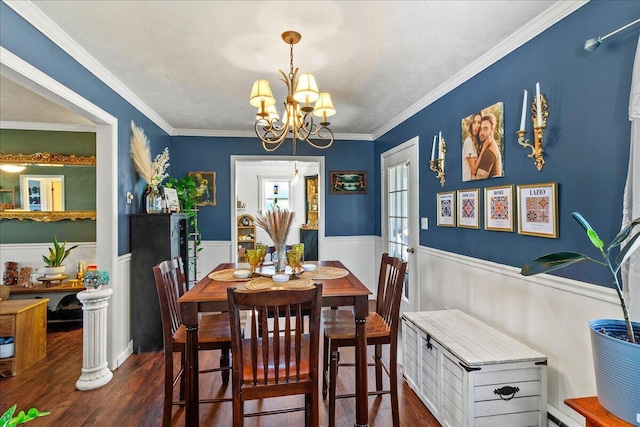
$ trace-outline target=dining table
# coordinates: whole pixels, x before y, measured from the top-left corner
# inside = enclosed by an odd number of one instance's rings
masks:
[[[242,268],[246,268],[246,264],[222,263],[203,278],[192,288],[182,295],[179,300],[182,319],[186,329],[185,368],[185,425],[192,427],[199,424],[198,312],[216,312],[228,311],[227,288],[245,289],[249,279],[215,280],[221,276],[217,273],[229,272]],[[360,280],[339,261],[317,261],[316,275],[309,274],[313,283],[322,283],[322,303],[324,307],[332,307],[349,306],[354,308],[356,344],[355,351],[355,376],[356,412],[355,427],[368,427],[367,362],[367,352],[365,322],[368,312],[368,298],[372,293]],[[323,274],[322,271],[341,271],[345,274],[335,276]]]

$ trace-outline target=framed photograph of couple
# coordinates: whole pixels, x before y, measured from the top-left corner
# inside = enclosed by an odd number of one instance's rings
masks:
[[[500,177],[505,176],[504,161],[504,107],[501,101],[471,114],[461,120],[462,162],[462,181],[469,181]]]
[[[518,212],[518,234],[552,238],[558,238],[558,222],[557,183],[553,182],[549,183],[528,185],[520,185],[517,187],[519,211]]]
[[[479,229],[480,223],[479,219],[480,215],[479,189],[457,190],[458,222],[458,227]]]
[[[489,187],[484,189],[485,211],[485,230],[513,232],[514,228],[514,215],[516,211],[514,202],[513,185]]]
[[[456,191],[448,192],[437,193],[437,226],[451,227],[455,227],[456,203]]]
[[[194,179],[197,189],[196,202],[198,206],[216,206],[216,172],[189,172],[188,175]]]

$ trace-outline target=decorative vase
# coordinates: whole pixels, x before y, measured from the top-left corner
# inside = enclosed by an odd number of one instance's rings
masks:
[[[286,247],[285,243],[275,243],[275,251],[273,257],[273,261],[276,272],[284,272],[286,268],[286,260],[287,262],[286,253]]]
[[[162,197],[159,190],[157,186],[151,185],[146,193],[146,213],[152,214],[161,213],[162,209],[161,203]]]
[[[627,337],[626,326],[624,320],[606,319],[599,319],[589,322],[598,400],[603,407],[616,416],[634,425],[640,422],[640,382],[637,375],[640,370],[640,344],[634,344],[614,337],[610,335]],[[632,321],[632,327],[636,337],[640,335],[640,323]]]

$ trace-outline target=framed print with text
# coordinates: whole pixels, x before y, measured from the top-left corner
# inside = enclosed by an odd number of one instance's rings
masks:
[[[448,192],[437,193],[437,226],[455,227],[456,197],[456,191]]]
[[[518,212],[518,234],[537,236],[541,237],[554,238],[558,238],[558,230],[557,183],[546,183],[544,184],[522,185],[517,186],[519,211]]]
[[[458,227],[479,229],[480,225],[479,216],[480,216],[479,207],[479,195],[480,193],[478,188],[474,189],[460,190],[457,191],[458,221]]]
[[[512,232],[514,228],[514,215],[516,211],[514,202],[513,187],[512,185],[504,186],[488,187],[484,189],[485,217],[485,229],[487,230]]]

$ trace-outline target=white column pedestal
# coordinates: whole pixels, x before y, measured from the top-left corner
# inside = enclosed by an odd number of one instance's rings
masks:
[[[77,298],[83,303],[83,362],[82,373],[76,384],[77,389],[83,391],[96,389],[108,383],[113,378],[113,373],[108,369],[107,356],[107,313],[108,301],[113,292],[112,288],[106,287],[96,291],[83,291],[78,293]]]

